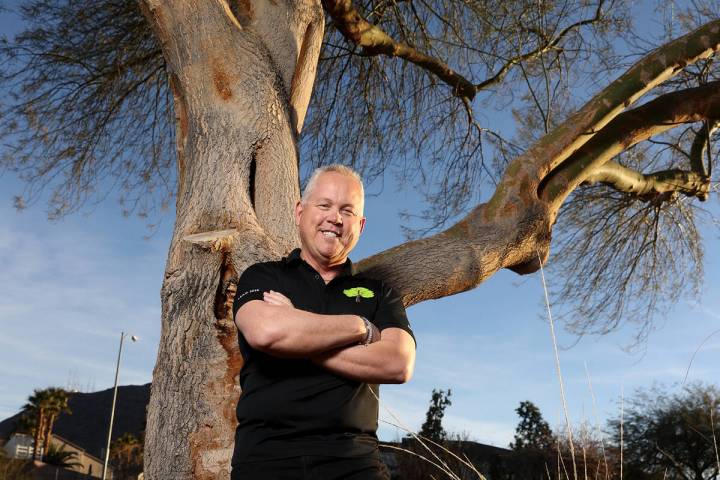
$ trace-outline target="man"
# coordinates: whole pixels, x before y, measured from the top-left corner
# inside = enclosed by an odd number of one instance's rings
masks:
[[[241,275],[233,308],[244,363],[240,376],[242,394],[237,407],[238,424],[233,457],[232,480],[337,479],[386,479],[377,448],[378,383],[403,383],[409,380],[414,367],[415,343],[401,300],[394,291],[382,282],[354,272],[348,255],[356,244],[365,225],[363,187],[359,176],[352,170],[339,164],[315,170],[294,211],[302,246],[280,261],[252,265]]]

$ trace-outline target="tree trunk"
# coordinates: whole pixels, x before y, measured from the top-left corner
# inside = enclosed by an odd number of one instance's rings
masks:
[[[239,395],[238,376],[242,361],[230,309],[237,274],[252,263],[282,256],[298,243],[291,212],[299,196],[296,136],[302,122],[315,73],[323,29],[321,4],[311,1],[250,2],[142,0],[141,5],[162,45],[174,96],[177,130],[178,176],[177,213],[162,289],[162,330],[147,419],[145,470],[148,479],[216,479],[228,477],[235,422],[234,408]],[[232,242],[224,242],[222,236],[204,232],[232,231]]]
[[[39,454],[40,449],[40,445],[42,442],[44,428],[45,418],[44,410],[42,407],[38,407],[37,417],[35,430],[34,441],[33,456],[33,460],[42,460],[42,458]]]
[[[45,430],[43,434],[44,439],[43,442],[43,456],[47,453],[56,416],[58,414],[50,414],[46,422]]]

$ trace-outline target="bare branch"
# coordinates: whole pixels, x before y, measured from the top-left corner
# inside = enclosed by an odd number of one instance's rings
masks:
[[[370,23],[358,13],[350,0],[323,0],[323,7],[333,19],[335,25],[347,39],[361,47],[366,54],[371,55],[382,54],[393,57],[399,57],[411,62],[435,74],[444,82],[453,87],[453,93],[458,96],[472,99],[477,91],[473,84],[442,61],[425,54],[403,42],[396,42],[387,33],[377,26]]]
[[[453,95],[472,100],[478,92],[501,82],[513,67],[524,61],[536,58],[558,47],[562,40],[572,32],[584,26],[599,22],[602,18],[602,8],[605,1],[600,1],[592,18],[581,20],[569,25],[556,35],[548,37],[542,32],[535,32],[537,36],[542,38],[542,42],[536,47],[525,53],[521,53],[505,60],[503,65],[493,74],[476,85],[447,65],[444,61],[424,53],[404,42],[399,42],[395,40],[376,24],[369,23],[357,10],[351,0],[323,0],[323,7],[333,19],[334,24],[346,39],[361,47],[366,55],[385,55],[404,59],[432,73],[453,88]],[[426,38],[427,34],[423,27],[423,22],[417,20]],[[411,3],[416,19],[418,14]]]
[[[562,199],[569,193],[568,182],[573,181],[577,187],[588,170],[598,165],[579,162],[572,162],[561,170],[562,179],[548,181],[544,178],[587,142],[625,109],[646,93],[688,65],[714,54],[720,47],[720,20],[714,20],[686,35],[664,45],[643,58],[559,126],[540,140],[523,155],[514,160],[507,170],[509,175],[516,178],[527,178],[531,181],[546,182],[539,193],[546,199]],[[489,203],[488,214],[492,216],[502,211],[505,205],[522,203],[522,188],[498,190]],[[555,202],[553,207],[558,208],[562,202]],[[522,186],[516,182],[516,187]]]
[[[710,177],[694,172],[675,169],[664,170],[648,174],[644,174],[632,169],[611,161],[594,170],[591,175],[586,178],[585,182],[589,184],[602,183],[623,192],[632,194],[645,201],[661,201],[665,198],[669,198],[674,194],[681,193],[689,197],[696,197],[702,201],[707,200],[710,184]]]
[[[700,130],[696,135],[693,141],[689,157],[692,170],[703,175],[708,175],[710,170],[710,164],[709,159],[707,167],[705,165],[705,156],[709,149],[710,139],[714,131],[720,128],[720,120],[716,119],[707,119],[703,124]]]
[[[558,208],[569,194],[602,164],[639,142],[684,123],[690,123],[712,118],[717,118],[720,113],[720,81],[698,87],[665,94],[639,107],[620,114],[589,141],[569,157],[564,164],[550,175],[541,186],[541,196]]]

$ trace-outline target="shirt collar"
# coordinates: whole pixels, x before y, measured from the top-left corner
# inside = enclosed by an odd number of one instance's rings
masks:
[[[296,248],[289,253],[288,256],[283,258],[283,263],[288,266],[299,264],[305,264],[307,267],[312,269],[312,267],[300,257],[301,250],[300,248]],[[336,278],[344,276],[351,276],[353,273],[353,264],[351,260],[347,258],[341,269],[339,274]]]

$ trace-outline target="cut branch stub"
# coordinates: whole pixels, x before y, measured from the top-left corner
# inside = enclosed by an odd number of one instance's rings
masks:
[[[234,241],[238,234],[237,230],[233,229],[200,233],[184,236],[183,241],[188,242],[201,248],[206,250],[227,252],[231,250]]]

